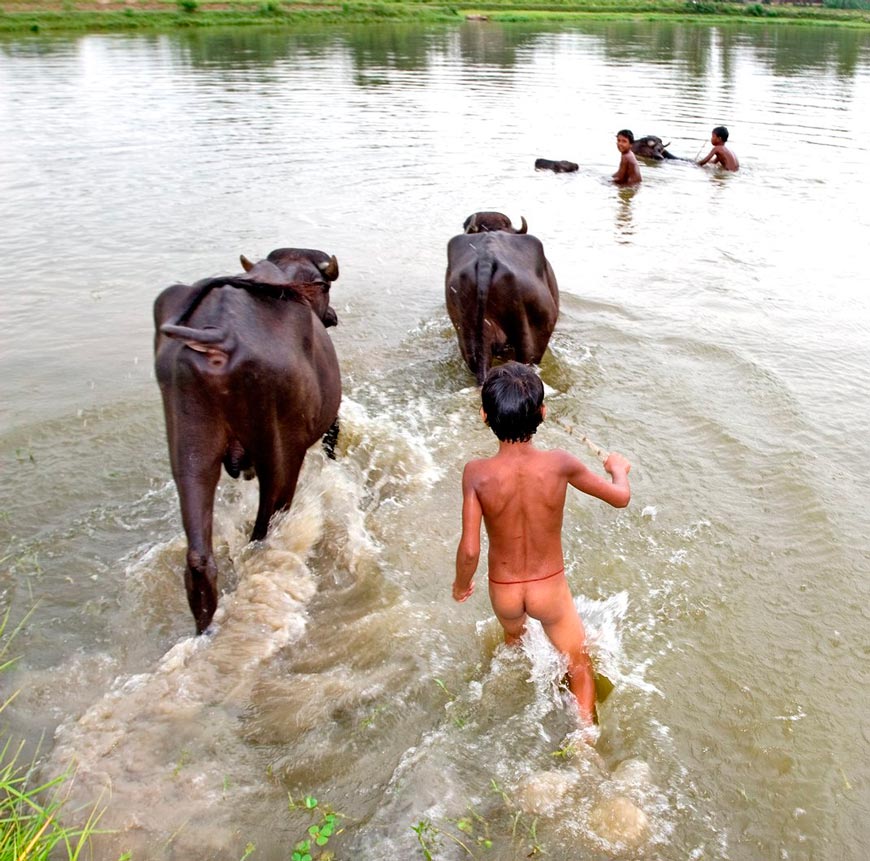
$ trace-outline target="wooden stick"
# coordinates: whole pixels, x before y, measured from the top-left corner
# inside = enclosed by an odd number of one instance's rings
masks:
[[[576,432],[573,426],[558,418],[554,420],[572,435],[578,437],[581,441],[585,443],[592,453],[600,460],[602,464],[606,462],[610,453],[606,451],[594,442],[584,433]]]

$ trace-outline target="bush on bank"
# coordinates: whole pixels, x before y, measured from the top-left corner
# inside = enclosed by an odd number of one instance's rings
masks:
[[[742,2],[738,0],[476,0],[474,7],[435,0],[233,0],[218,3],[213,0],[35,0],[0,0],[0,32],[15,34],[113,30],[166,29],[215,26],[292,25],[307,23],[370,23],[387,20],[430,23],[457,22],[470,15],[498,21],[604,19],[652,19],[709,22],[720,19],[725,20],[839,23],[855,26],[870,26],[870,0],[795,0],[791,2]]]

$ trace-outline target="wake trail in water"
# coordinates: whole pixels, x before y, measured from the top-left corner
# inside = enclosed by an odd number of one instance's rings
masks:
[[[111,689],[81,715],[60,725],[48,766],[56,772],[73,763],[76,775],[71,792],[72,807],[87,808],[97,797],[107,807],[100,825],[116,832],[97,838],[97,855],[114,861],[120,852],[135,849],[153,856],[159,846],[183,857],[241,857],[249,834],[238,834],[238,821],[263,821],[263,810],[286,811],[287,794],[280,780],[263,778],[272,773],[293,785],[296,765],[306,766],[294,750],[294,739],[329,722],[337,709],[360,711],[390,690],[408,691],[410,665],[389,651],[416,652],[415,630],[425,627],[424,618],[409,625],[418,614],[397,591],[385,597],[379,549],[365,521],[386,501],[402,499],[404,486],[427,486],[437,473],[416,432],[404,430],[345,399],[339,462],[328,462],[319,451],[309,453],[291,510],[275,518],[264,542],[249,544],[246,533],[256,507],[256,483],[231,483],[215,509],[215,535],[225,588],[208,634],[181,639],[147,672],[117,678]],[[148,549],[127,571],[137,602],[153,601],[170,580],[178,588],[175,560],[183,554],[183,536]],[[311,633],[310,605],[316,594],[325,589],[331,609]],[[346,662],[378,653],[378,645],[388,651],[370,666],[347,673]],[[341,623],[345,634],[338,642],[328,634]],[[274,841],[275,823],[260,825]],[[308,749],[308,765],[317,760],[317,749]],[[363,612],[359,621],[342,617]],[[319,665],[313,675],[305,662]]]
[[[74,799],[111,801],[101,825],[127,833],[112,841],[129,848],[132,841],[147,850],[174,834],[176,846],[190,846],[191,856],[202,857],[232,845],[233,808],[247,792],[269,793],[268,783],[257,788],[263,765],[239,736],[237,723],[263,668],[277,652],[302,638],[308,623],[306,608],[319,587],[308,561],[324,532],[324,495],[337,492],[338,470],[326,470],[300,487],[290,512],[276,519],[267,539],[259,545],[245,545],[241,531],[228,535],[239,583],[234,591],[222,597],[212,626],[207,635],[185,638],[170,649],[153,671],[118,679],[113,688],[78,719],[59,726],[51,762],[57,770],[75,764]]]

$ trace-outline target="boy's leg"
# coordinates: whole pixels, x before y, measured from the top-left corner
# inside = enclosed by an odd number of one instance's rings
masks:
[[[564,572],[556,577],[539,582],[530,582],[505,585],[489,583],[489,593],[493,609],[505,632],[505,644],[516,645],[525,630],[527,614],[539,620],[552,645],[567,658],[569,687],[577,702],[581,718],[587,724],[595,723],[595,691],[592,664],[585,647],[586,639],[585,630],[576,609]]]
[[[590,725],[595,722],[595,691],[593,669],[586,647],[585,630],[574,603],[567,580],[563,574],[552,581],[544,581],[540,584],[528,584],[524,601],[530,616],[540,620],[546,634],[555,648],[567,657],[569,689],[577,701],[582,720]]]
[[[545,632],[555,648],[568,658],[568,677],[569,689],[577,701],[582,720],[587,723],[595,723],[595,691],[592,664],[585,647],[585,631],[575,608],[573,612],[574,619],[570,618],[571,613],[566,612],[563,618],[553,624],[542,623]]]
[[[489,583],[489,593],[493,610],[504,631],[506,645],[512,646],[517,644],[525,630],[527,616],[523,596],[523,590],[520,585],[511,584],[507,586]]]

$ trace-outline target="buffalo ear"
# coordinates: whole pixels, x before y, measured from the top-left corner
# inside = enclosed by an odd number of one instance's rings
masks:
[[[333,254],[328,261],[324,261],[318,264],[318,267],[326,279],[333,281],[339,277],[339,268],[337,258]]]
[[[250,272],[254,265],[244,254],[240,254],[240,261],[243,268],[246,272]]]

